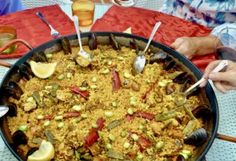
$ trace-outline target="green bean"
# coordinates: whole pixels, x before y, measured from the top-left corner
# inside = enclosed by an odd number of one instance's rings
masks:
[[[110,130],[120,125],[122,122],[121,120],[116,120],[112,121],[112,122],[108,124],[107,129]]]
[[[197,125],[197,120],[190,120],[186,126],[183,131],[183,134],[186,136],[190,135],[195,129]]]
[[[177,115],[176,112],[177,111],[171,110],[173,111],[169,111],[168,113],[159,114],[155,116],[155,120],[158,121],[162,121],[169,120],[167,119],[173,118]]]

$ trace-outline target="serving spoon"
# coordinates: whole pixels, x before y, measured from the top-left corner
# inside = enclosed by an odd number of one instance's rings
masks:
[[[80,50],[78,53],[78,55],[79,55],[86,59],[90,62],[91,62],[91,55],[85,51],[84,52],[81,40],[81,37],[79,29],[79,25],[78,16],[74,16],[72,17],[74,24],[74,25],[77,35],[79,44]]]
[[[186,102],[186,98],[189,93],[191,93],[192,90],[196,88],[202,83],[207,80],[206,78],[202,77],[200,80],[195,83],[182,93],[178,93],[181,95],[175,99],[178,99],[175,101],[177,105],[177,106],[181,106],[182,105]],[[228,65],[228,60],[223,60],[211,71],[214,73],[220,72],[222,70]]]
[[[146,62],[145,54],[147,50],[148,49],[151,42],[156,32],[160,26],[161,24],[161,22],[157,22],[154,27],[151,33],[147,44],[144,50],[139,52],[137,57],[134,60],[133,64],[133,68],[136,73],[141,73],[143,70],[145,66]]]

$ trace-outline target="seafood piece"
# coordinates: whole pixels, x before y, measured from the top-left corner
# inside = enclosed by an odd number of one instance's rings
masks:
[[[28,137],[24,134],[25,133],[20,130],[16,130],[18,131],[14,132],[13,136],[12,134],[12,139],[15,145],[17,146],[23,144],[27,144],[28,140]]]
[[[187,144],[192,145],[199,146],[206,142],[208,137],[207,131],[203,128],[201,128],[196,130],[188,136],[186,136],[188,137],[184,139],[184,143]]]
[[[176,83],[180,84],[184,84],[186,80],[188,77],[188,73],[186,72],[182,72],[184,73],[181,73],[173,79],[173,82]]]
[[[119,73],[115,70],[113,70],[112,73],[112,83],[113,91],[118,91],[121,87],[121,81],[119,75]]]
[[[71,46],[68,38],[64,37],[61,39],[61,45],[63,50],[66,55],[69,54],[73,53],[72,52]]]
[[[167,71],[175,67],[176,63],[174,60],[169,61],[165,62],[163,69]]]
[[[113,49],[118,50],[122,49],[121,48],[120,45],[117,41],[114,35],[112,34],[111,33],[109,37],[110,41],[111,45],[112,45]]]
[[[34,147],[30,149],[29,150],[26,155],[27,159],[28,157],[29,156],[39,149],[40,148]]]
[[[34,53],[33,54],[30,59],[31,60],[35,61],[36,62],[48,62],[48,60],[44,52],[42,51]]]
[[[136,53],[138,53],[140,49],[135,39],[132,39],[129,44],[131,48],[136,50]]]
[[[193,110],[192,112],[195,117],[198,118],[202,117],[205,121],[206,120],[210,119],[212,115],[212,111],[209,106],[204,104],[205,105],[200,105]]]
[[[166,94],[168,95],[172,94],[175,90],[176,88],[174,84],[173,83],[169,83],[167,84],[165,90],[166,88]]]
[[[181,87],[180,92],[185,92],[191,85],[191,80],[187,78]]]
[[[152,54],[150,57],[149,63],[152,64],[156,62],[156,63],[165,62],[168,56],[167,54],[163,52],[159,52],[159,53]]]
[[[8,82],[8,84],[4,87],[4,91],[7,95],[11,96],[16,99],[20,99],[20,98],[23,93],[22,89],[20,87],[16,82],[12,81]]]
[[[93,33],[92,32],[89,36],[88,41],[88,45],[90,50],[94,50],[97,49],[97,39],[95,34]]]
[[[7,114],[8,114],[8,116],[12,117],[17,116],[17,108],[16,104],[12,103],[8,103],[7,105],[9,108],[9,110]]]
[[[28,80],[30,80],[31,77],[32,79],[33,73],[30,66],[26,61],[25,63],[23,63],[18,66],[19,70],[19,73],[20,75]]]
[[[183,155],[178,155],[176,161],[186,161]]]

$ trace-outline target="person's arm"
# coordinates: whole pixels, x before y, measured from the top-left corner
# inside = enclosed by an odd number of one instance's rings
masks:
[[[216,27],[212,30],[211,34],[215,36],[220,40],[223,45],[224,46],[229,47],[235,49],[236,49],[236,22],[232,23],[226,23]]]
[[[216,51],[216,48],[220,46],[221,44],[220,40],[215,36],[213,35],[207,35],[209,36],[201,37],[181,37],[176,39],[175,42],[170,45],[173,48],[178,52],[184,55],[188,58],[190,59],[196,55],[204,55],[212,53]]]
[[[223,46],[232,47],[230,48],[236,49],[236,23],[227,23],[214,28],[213,30],[210,35],[209,35],[205,37],[185,37],[177,38],[173,44],[170,46],[182,54],[189,58],[191,58],[197,55],[203,55],[215,52],[218,47]]]

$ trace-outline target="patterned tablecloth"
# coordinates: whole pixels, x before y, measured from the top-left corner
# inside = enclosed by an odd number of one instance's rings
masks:
[[[236,91],[233,91],[226,94],[222,94],[216,91],[215,91],[219,105],[220,115],[219,129],[218,131],[219,133],[234,136],[236,136]],[[236,144],[224,141],[217,139],[216,138],[206,157],[208,161],[236,161]],[[2,139],[0,137],[0,161],[16,161],[15,157],[13,156],[9,150],[5,145]],[[110,6],[103,5],[99,5],[98,4],[97,9],[95,12],[95,19],[99,18],[106,12],[109,7]],[[136,5],[143,7],[154,9],[157,9],[160,4],[158,1],[154,0],[150,0],[150,1],[147,6],[143,6],[147,4],[145,2],[145,4],[140,1],[141,2]],[[0,81],[1,83],[3,77],[6,73],[9,70],[6,68],[0,67]],[[8,59],[10,60],[5,60],[10,63],[14,63],[17,59]]]

